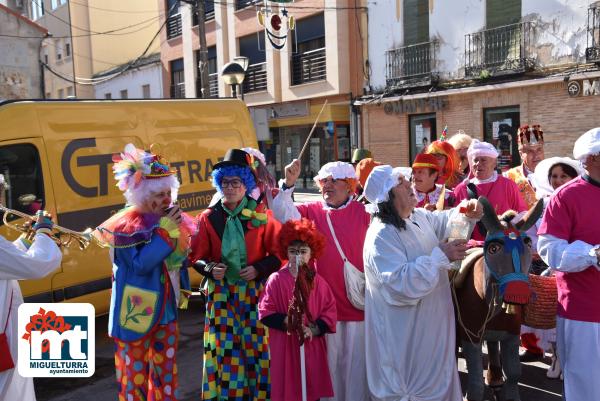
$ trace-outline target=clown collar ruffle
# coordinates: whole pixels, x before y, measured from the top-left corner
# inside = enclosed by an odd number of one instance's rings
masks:
[[[118,248],[132,247],[144,243],[149,243],[155,230],[161,227],[161,217],[155,214],[141,213],[133,207],[126,207],[112,216],[98,227],[93,233],[100,241],[111,247]],[[182,246],[188,243],[190,236],[193,231],[193,222],[191,218],[182,212],[182,222],[179,226],[178,245]]]

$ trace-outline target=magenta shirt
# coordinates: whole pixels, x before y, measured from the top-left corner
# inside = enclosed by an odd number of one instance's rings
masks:
[[[600,243],[600,187],[586,181],[579,177],[559,188],[551,198],[538,231],[538,235],[548,234],[571,243],[578,240],[594,245]],[[591,322],[600,322],[600,272],[593,265],[582,271],[570,273],[556,272],[559,305],[558,310],[558,315],[567,319]]]
[[[478,196],[485,196],[495,210],[498,215],[500,215],[508,210],[512,210],[519,212],[528,210],[527,206],[522,198],[517,185],[511,180],[499,175],[496,181],[490,183],[476,184]],[[468,198],[467,193],[466,180],[453,189],[457,206],[460,201]],[[483,242],[484,238],[476,227],[472,235],[472,239]]]
[[[343,271],[344,263],[338,251],[328,225],[326,217],[327,210],[323,208],[324,204],[320,202],[312,202],[296,206],[302,217],[312,220],[318,229],[328,240],[323,254],[316,262],[316,270],[325,280],[330,287],[336,300],[337,314],[337,321],[364,321],[364,312],[354,307],[347,298]],[[349,261],[360,271],[364,271],[363,262],[363,247],[366,234],[370,221],[370,216],[365,210],[364,205],[359,202],[352,200],[347,206],[340,209],[331,209],[331,219],[334,230],[341,247]]]

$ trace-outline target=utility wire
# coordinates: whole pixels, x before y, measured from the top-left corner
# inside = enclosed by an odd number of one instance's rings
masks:
[[[128,63],[125,67],[118,71],[113,74],[106,77],[96,78],[80,78],[76,77],[70,78],[63,75],[55,71],[48,65],[44,61],[40,60],[40,63],[48,70],[53,74],[68,82],[76,83],[80,85],[84,85],[91,86],[107,81],[121,75],[132,68],[139,60],[145,56],[151,47],[153,43],[159,35],[162,30],[166,25],[169,19],[167,18],[160,27],[148,44],[142,54],[132,61]]]

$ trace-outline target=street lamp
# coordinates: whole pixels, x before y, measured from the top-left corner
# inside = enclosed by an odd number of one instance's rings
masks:
[[[236,86],[242,84],[244,80],[245,76],[245,71],[243,66],[236,62],[231,62],[224,65],[221,71],[221,76],[225,84],[230,85],[232,89],[232,95],[234,98],[237,97],[236,90]]]

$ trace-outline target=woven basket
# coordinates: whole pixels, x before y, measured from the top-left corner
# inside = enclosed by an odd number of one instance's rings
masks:
[[[529,274],[529,282],[533,294],[529,304],[525,305],[524,310],[523,323],[528,326],[539,329],[550,329],[556,327],[556,319],[558,298],[557,294],[556,281],[555,277],[551,276],[549,277]]]

